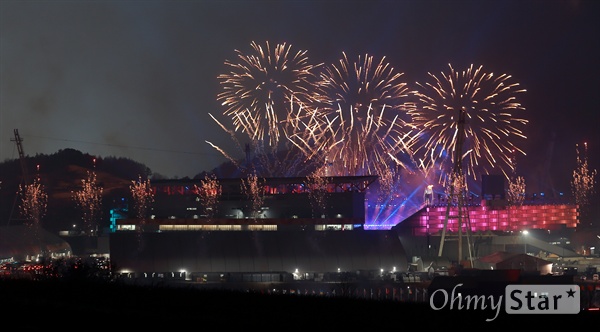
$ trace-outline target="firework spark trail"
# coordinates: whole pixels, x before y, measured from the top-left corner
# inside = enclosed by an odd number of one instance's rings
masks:
[[[267,177],[286,176],[303,174],[313,168],[313,162],[310,162],[301,151],[288,140],[287,142],[280,141],[278,146],[265,146],[263,141],[257,140],[252,140],[243,147],[233,131],[220,124],[217,120],[214,120],[221,125],[223,130],[229,133],[237,148],[238,153],[246,155],[245,163],[236,158],[218,146],[209,141],[204,141],[221,153],[225,157],[239,170],[243,172],[251,170],[258,172],[260,176]]]
[[[281,135],[279,127],[280,120],[286,117],[285,103],[292,95],[304,101],[309,97],[308,90],[314,83],[315,76],[312,72],[318,65],[309,64],[306,50],[293,53],[292,46],[285,43],[279,44],[272,48],[268,41],[262,46],[253,41],[251,45],[253,53],[245,54],[236,49],[237,57],[240,63],[226,61],[225,65],[230,66],[230,72],[218,76],[224,90],[217,95],[217,100],[222,102],[226,109],[224,115],[231,117],[236,131],[240,129],[253,139],[267,141],[269,145],[277,145]],[[284,112],[279,115],[276,111]]]
[[[484,73],[482,66],[475,69],[472,64],[466,71],[458,72],[449,64],[449,73],[442,72],[439,77],[429,73],[432,82],[416,83],[421,89],[415,93],[418,98],[419,107],[412,108],[409,112],[412,116],[413,124],[420,130],[414,154],[419,156],[419,164],[426,173],[434,167],[439,167],[440,177],[446,176],[455,164],[454,155],[457,148],[458,135],[463,135],[463,144],[461,154],[461,162],[466,163],[466,173],[476,181],[478,174],[489,174],[494,170],[500,170],[508,179],[511,167],[510,154],[514,151],[526,155],[519,147],[520,141],[526,139],[524,128],[529,121],[511,113],[522,112],[526,109],[517,101],[517,95],[527,90],[519,89],[519,84],[511,81],[512,77],[504,74],[496,77],[493,73]],[[464,112],[465,120],[463,131],[458,133],[459,126],[458,121],[460,112]]]
[[[41,222],[47,211],[48,195],[45,190],[44,186],[41,182],[38,174],[31,184],[20,184],[18,194],[21,198],[20,211],[21,215],[25,220],[25,225],[33,231],[35,237],[39,242],[41,239],[40,228],[42,227]],[[37,167],[39,173],[39,164]]]
[[[511,163],[512,173],[508,180],[507,199],[509,205],[514,206],[518,206],[522,205],[525,199],[526,186],[524,177],[516,175],[516,158],[513,152],[513,156],[511,159]]]
[[[292,176],[309,172],[313,165],[309,158],[302,154],[292,142],[288,140],[279,140],[277,146],[269,146],[262,140],[253,139],[251,146],[253,168],[262,176]],[[281,120],[278,125],[283,134],[287,137],[289,131],[295,129],[285,120]],[[294,109],[294,100],[292,96],[290,103],[290,110]]]
[[[229,134],[236,146],[240,154],[247,154],[246,164],[241,162],[223,149],[209,141],[204,141],[219,152],[241,171],[252,169],[259,172],[263,176],[276,176],[289,175],[289,173],[297,171],[298,159],[290,155],[282,157],[279,155],[286,149],[279,149],[284,145],[281,141],[277,146],[265,147],[264,142],[255,138],[251,138],[249,143],[243,147],[236,135],[234,130],[228,128],[216,119],[210,112],[209,115],[223,130]]]
[[[243,150],[239,141],[236,137],[235,133],[234,131],[229,129],[216,119],[213,115],[209,113],[209,115],[224,131],[228,133],[240,151],[244,151]],[[237,167],[240,168],[238,161],[225,151],[223,149],[209,141],[205,141],[206,143],[210,145],[217,150]]]
[[[87,178],[81,180],[82,186],[80,190],[71,192],[73,198],[82,211],[82,218],[84,225],[84,230],[86,234],[93,235],[97,228],[97,219],[100,215],[101,209],[101,204],[103,188],[97,184],[97,177],[95,172],[91,172],[87,171]]]
[[[306,176],[306,180],[304,183],[307,189],[310,203],[311,203],[312,213],[312,218],[317,218],[322,215],[326,215],[327,209],[327,203],[329,179],[325,175],[325,166],[320,167],[322,168],[317,169],[312,173]]]
[[[197,193],[203,207],[205,216],[207,216],[209,223],[215,214],[216,214],[219,200],[222,193],[222,187],[217,179],[215,173],[210,175],[205,175],[205,178],[201,182],[201,186],[194,185],[195,192]]]
[[[291,111],[286,119],[281,122],[285,128],[284,132],[288,141],[305,156],[304,161],[310,161],[319,168],[325,164],[326,154],[322,152],[325,151],[330,147],[330,142],[323,133],[323,128],[331,128],[331,123],[323,123],[323,118],[317,109],[312,109],[304,105],[297,103],[294,108],[294,101],[292,100],[292,104]]]
[[[140,236],[142,231],[143,226],[146,222],[147,214],[151,204],[154,202],[154,194],[153,190],[151,186],[150,179],[143,181],[140,174],[137,181],[132,181],[132,184],[130,185],[130,189],[133,199],[136,216],[139,222],[138,232],[138,236]],[[141,241],[141,236],[137,239]]]
[[[445,196],[454,204],[458,204],[460,199],[467,196],[468,188],[468,184],[465,174],[451,173],[445,178],[444,188]]]
[[[573,173],[573,177],[571,181],[571,186],[572,194],[575,199],[575,203],[580,206],[581,211],[587,212],[586,209],[590,202],[590,197],[594,192],[595,178],[597,174],[597,170],[590,170],[588,166],[587,147],[587,142],[584,145],[584,157],[580,156],[579,146],[576,144],[577,160],[577,166]]]
[[[508,184],[507,197],[508,203],[512,206],[519,206],[523,204],[525,198],[525,194],[526,186],[524,178],[522,176],[510,177]]]
[[[42,219],[45,215],[47,210],[48,195],[45,191],[44,186],[40,181],[39,177],[36,177],[31,184],[24,185],[20,185],[18,193],[21,199],[20,210],[21,215],[30,227],[37,228],[41,226],[40,224]]]
[[[242,179],[241,188],[242,191],[250,202],[251,216],[256,220],[262,210],[262,206],[264,201],[264,179],[259,179],[256,173],[249,173],[246,180]]]

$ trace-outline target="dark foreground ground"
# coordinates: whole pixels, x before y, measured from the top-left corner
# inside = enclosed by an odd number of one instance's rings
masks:
[[[430,331],[461,330],[468,331],[483,328],[487,331],[510,331],[562,326],[562,329],[579,328],[600,323],[600,312],[584,312],[573,315],[508,315],[502,310],[492,322],[485,321],[495,317],[495,311],[435,311],[426,303],[414,303],[299,295],[271,295],[238,291],[197,289],[181,287],[139,286],[114,283],[69,282],[65,281],[37,281],[0,279],[0,312],[3,326],[15,330],[93,331],[134,329],[140,331],[150,328],[154,331],[170,329],[212,330],[237,328],[241,329],[258,328],[294,330],[359,330],[372,331],[382,328],[397,330]]]

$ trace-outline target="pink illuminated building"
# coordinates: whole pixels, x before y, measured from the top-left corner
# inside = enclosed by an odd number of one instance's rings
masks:
[[[554,230],[564,228],[576,228],[579,222],[578,206],[574,204],[536,204],[516,206],[495,206],[484,200],[481,205],[473,205],[463,208],[463,215],[461,219],[463,223],[470,223],[472,232],[497,231],[512,232],[534,229]],[[446,204],[424,208],[419,212],[403,221],[404,226],[412,229],[412,235],[421,236],[436,234],[443,230],[447,208]],[[458,207],[450,207],[447,228],[448,232],[458,232]]]

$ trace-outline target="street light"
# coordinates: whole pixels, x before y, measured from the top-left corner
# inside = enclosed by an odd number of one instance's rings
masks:
[[[525,254],[527,254],[527,245],[525,237],[527,236],[529,232],[527,230],[523,230],[525,231],[522,231],[524,247]]]

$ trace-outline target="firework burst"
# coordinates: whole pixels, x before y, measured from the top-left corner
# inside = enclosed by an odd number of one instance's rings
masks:
[[[223,91],[216,96],[226,108],[224,114],[232,119],[236,131],[241,130],[253,140],[268,142],[269,145],[276,145],[281,138],[280,127],[280,120],[286,117],[287,113],[285,104],[289,101],[291,96],[304,100],[309,97],[308,90],[314,83],[312,71],[316,66],[309,63],[306,55],[307,51],[300,51],[294,52],[291,45],[284,43],[271,47],[267,41],[264,46],[252,41],[251,46],[253,51],[250,55],[236,50],[239,63],[227,60],[224,64],[231,68],[229,73],[218,75]]]
[[[475,69],[472,65],[464,71],[458,72],[449,64],[449,72],[436,75],[429,73],[430,82],[417,83],[420,90],[415,93],[418,99],[418,106],[410,111],[414,124],[419,130],[415,153],[419,160],[419,165],[426,173],[435,167],[439,167],[440,178],[456,170],[452,169],[458,164],[465,169],[468,177],[475,179],[481,174],[489,174],[494,170],[498,170],[508,178],[511,171],[511,153],[514,151],[526,155],[519,147],[519,143],[526,138],[523,127],[529,122],[520,115],[525,109],[517,100],[518,95],[526,91],[519,88],[519,84],[513,81],[511,76],[504,74],[496,76],[492,73],[484,73],[482,66]]]
[[[370,55],[359,56],[357,61],[351,62],[344,52],[342,57],[337,64],[326,66],[320,76],[313,99],[312,110],[305,115],[307,132],[315,133],[310,136],[318,151],[325,151],[328,175],[370,175],[375,174],[379,176],[384,188],[391,188],[393,184],[385,182],[395,178],[389,171],[398,165],[406,169],[413,168],[410,161],[413,129],[408,111],[415,105],[408,100],[411,94],[406,83],[402,79],[403,73],[397,72],[383,57],[377,61]]]
[[[310,95],[307,90],[313,85],[316,78],[312,71],[319,66],[310,64],[305,51],[293,51],[291,45],[284,43],[271,47],[267,41],[264,46],[251,42],[253,53],[247,55],[237,50],[239,64],[228,60],[224,63],[231,68],[231,72],[217,76],[224,90],[216,96],[226,109],[223,114],[231,119],[232,125],[228,126],[210,114],[211,118],[233,139],[240,153],[246,155],[243,163],[210,141],[206,141],[242,171],[256,171],[262,176],[282,176],[300,173],[306,165],[303,157],[286,138],[291,127],[284,124],[295,105],[306,103]],[[239,132],[243,133],[245,143],[241,143],[242,138],[237,136]]]

